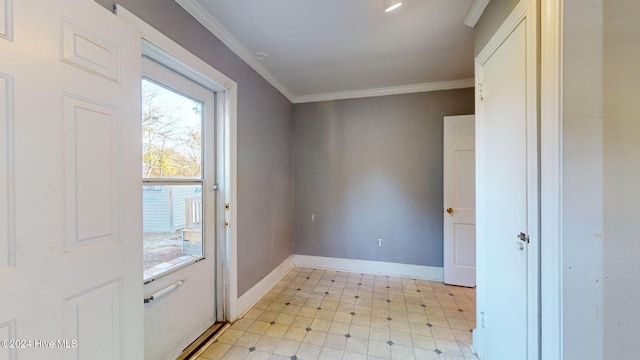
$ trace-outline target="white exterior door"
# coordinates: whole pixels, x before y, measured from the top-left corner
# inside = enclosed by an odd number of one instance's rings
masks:
[[[527,10],[528,2],[523,2],[515,10],[477,59],[477,78],[478,84],[476,137],[477,165],[477,202],[478,276],[477,327],[474,340],[480,359],[538,359],[538,295],[537,284],[539,273],[537,262],[538,197],[536,74],[536,54],[534,2],[530,2],[533,10]]]
[[[0,359],[143,359],[143,316],[141,270],[140,134],[139,115],[140,38],[129,26],[93,1],[79,0],[0,0],[0,288],[0,339],[18,340],[0,346]]]
[[[471,287],[476,285],[476,241],[475,182],[475,118],[472,114],[464,116],[453,116],[444,118],[443,174],[444,242],[444,282],[448,284]]]
[[[157,147],[159,143],[172,143],[163,156],[165,162],[172,160],[169,155],[177,153],[181,156],[173,161],[189,159],[191,164],[184,172],[173,175],[161,174],[157,167],[143,171],[143,227],[145,270],[144,278],[145,314],[145,358],[151,360],[174,359],[216,321],[215,205],[216,201],[215,190],[209,186],[215,183],[216,174],[215,161],[215,97],[213,91],[148,58],[143,58],[142,117],[160,119],[155,125],[143,119],[143,159],[153,158],[154,153],[150,148]],[[172,220],[175,228],[165,232],[158,232],[158,226],[167,226]],[[158,141],[149,141],[148,137],[163,137]],[[158,254],[166,258],[157,260]],[[159,234],[164,239],[157,242]],[[164,216],[157,216],[165,210]]]

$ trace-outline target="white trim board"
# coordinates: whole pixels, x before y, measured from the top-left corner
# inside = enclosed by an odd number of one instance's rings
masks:
[[[541,230],[540,237],[546,244],[540,249],[541,263],[545,264],[541,269],[541,359],[563,359],[563,292],[562,288],[563,276],[562,185],[563,181],[562,164],[563,155],[562,144],[563,131],[562,127],[563,81],[563,0],[541,0],[541,55],[540,94],[541,98],[540,135],[540,166]]]
[[[380,88],[363,89],[338,92],[303,95],[295,95],[284,86],[262,63],[255,59],[254,55],[221,24],[203,8],[197,0],[175,0],[179,5],[223,43],[233,52],[252,68],[292,103],[303,103],[369,97],[400,94],[455,89],[474,87],[474,79],[469,79],[424,83]]]
[[[491,0],[474,0],[469,11],[465,17],[464,24],[469,27],[475,27],[480,18],[490,1]]]
[[[363,273],[377,275],[381,275],[402,277],[441,282],[443,281],[443,268],[417,265],[365,260],[348,259],[303,255],[295,255],[295,264],[296,266]]]
[[[471,88],[475,87],[475,82],[473,78],[467,79],[427,83],[381,88],[358,90],[319,94],[295,96],[293,103],[304,103],[326,101],[359,98],[381,96],[402,94],[456,89]]]
[[[264,278],[241,296],[238,299],[236,310],[236,314],[231,314],[231,322],[241,317],[244,313],[250,309],[280,281],[295,265],[294,259],[295,259],[294,255],[291,255]]]

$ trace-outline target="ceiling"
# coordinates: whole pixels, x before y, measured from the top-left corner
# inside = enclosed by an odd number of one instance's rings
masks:
[[[473,29],[464,25],[465,18],[474,0],[403,0],[403,7],[386,14],[381,0],[176,0],[189,12],[293,102],[302,102],[390,93],[396,93],[473,86]],[[268,55],[267,60],[259,61],[254,57],[259,51]]]

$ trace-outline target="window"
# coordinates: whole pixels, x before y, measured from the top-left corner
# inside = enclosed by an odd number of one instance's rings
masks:
[[[207,107],[213,105],[213,92],[148,59],[143,59],[144,77],[141,81],[141,98],[143,205],[143,246],[144,280],[147,281],[170,271],[202,259],[204,254],[205,212],[203,192],[206,180],[205,159],[213,157],[205,155],[205,136],[214,110]]]

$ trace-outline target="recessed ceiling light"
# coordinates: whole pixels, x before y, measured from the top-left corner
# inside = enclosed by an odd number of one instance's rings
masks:
[[[402,2],[399,0],[383,0],[385,12],[390,12],[398,8],[402,5]]]
[[[259,61],[263,61],[267,59],[269,55],[263,52],[257,52],[254,54],[256,59]]]

